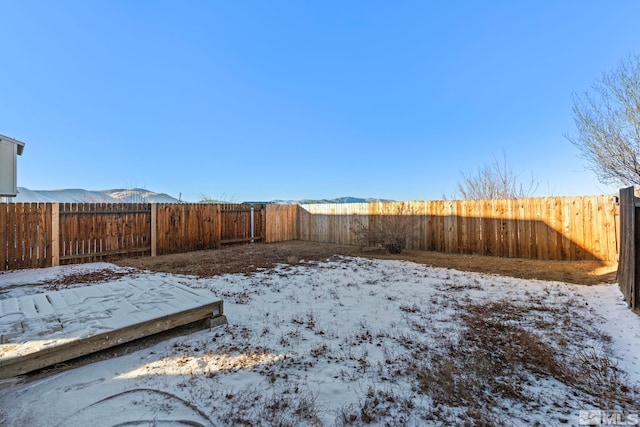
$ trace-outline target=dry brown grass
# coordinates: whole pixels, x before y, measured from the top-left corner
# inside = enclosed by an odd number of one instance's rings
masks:
[[[549,261],[492,257],[476,255],[464,255],[404,250],[401,254],[388,254],[384,249],[380,249],[297,241],[277,243],[227,246],[219,250],[211,250],[154,257],[126,258],[114,262],[119,265],[164,272],[209,277],[229,273],[250,273],[262,268],[271,268],[278,264],[295,264],[301,261],[322,261],[336,255],[354,256],[381,259],[406,260],[435,267],[450,268],[465,271],[486,273],[528,279],[536,279],[590,285],[601,283],[614,283],[616,279],[616,266],[599,261]]]
[[[602,409],[633,409],[633,405],[640,393],[636,386],[628,382],[626,377],[608,356],[594,351],[576,354],[563,354],[559,336],[552,334],[552,330],[530,328],[543,314],[536,305],[529,302],[523,304],[502,300],[488,303],[467,305],[461,315],[463,327],[458,333],[442,339],[437,348],[416,341],[417,334],[411,341],[400,339],[400,344],[413,353],[401,361],[402,373],[413,378],[416,390],[432,399],[434,406],[434,420],[442,421],[450,416],[437,412],[452,407],[465,408],[465,419],[472,421],[469,425],[510,425],[495,416],[500,412],[501,402],[518,402],[529,405],[537,403],[536,383],[543,379],[551,384],[562,384],[582,394]],[[583,328],[579,320],[559,309],[552,314],[556,320],[566,317],[566,327],[576,331]]]

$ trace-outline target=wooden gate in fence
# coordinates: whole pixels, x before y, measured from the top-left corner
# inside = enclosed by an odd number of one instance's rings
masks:
[[[634,186],[620,190],[620,249],[617,279],[621,290],[627,302],[632,309],[640,308],[640,199],[634,196]]]

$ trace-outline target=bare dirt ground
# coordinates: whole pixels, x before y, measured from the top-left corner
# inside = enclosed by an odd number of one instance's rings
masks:
[[[210,250],[153,257],[128,258],[115,261],[117,265],[162,272],[208,277],[230,273],[249,273],[266,268],[271,268],[278,264],[296,264],[301,261],[322,261],[337,255],[382,259],[406,260],[435,267],[450,268],[463,271],[487,273],[519,278],[566,282],[587,285],[602,283],[615,283],[617,266],[597,261],[549,261],[491,257],[475,255],[463,255],[416,251],[406,251],[398,255],[391,255],[381,248],[365,248],[308,242],[290,241],[270,244],[252,244],[228,246],[218,250]]]

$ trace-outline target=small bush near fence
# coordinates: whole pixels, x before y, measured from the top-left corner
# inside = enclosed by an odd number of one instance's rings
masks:
[[[417,224],[416,212],[412,211],[407,203],[401,203],[394,207],[390,215],[361,217],[356,217],[351,230],[353,232],[360,247],[383,246],[390,254],[400,254],[406,247],[407,241],[411,236]]]

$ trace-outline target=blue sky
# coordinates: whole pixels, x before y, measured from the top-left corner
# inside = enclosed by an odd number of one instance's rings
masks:
[[[640,51],[639,1],[164,1],[126,0],[59,1],[0,0],[2,22],[0,88],[0,133],[27,143],[18,165],[18,185],[32,189],[84,188],[89,190],[142,187],[196,202],[202,195],[236,201],[356,196],[396,199],[437,199],[454,192],[463,172],[471,173],[503,152],[524,181],[533,176],[540,184],[536,195],[587,195],[614,192],[617,188],[601,185],[564,135],[574,133],[571,93],[587,91],[593,82],[627,55]]]

